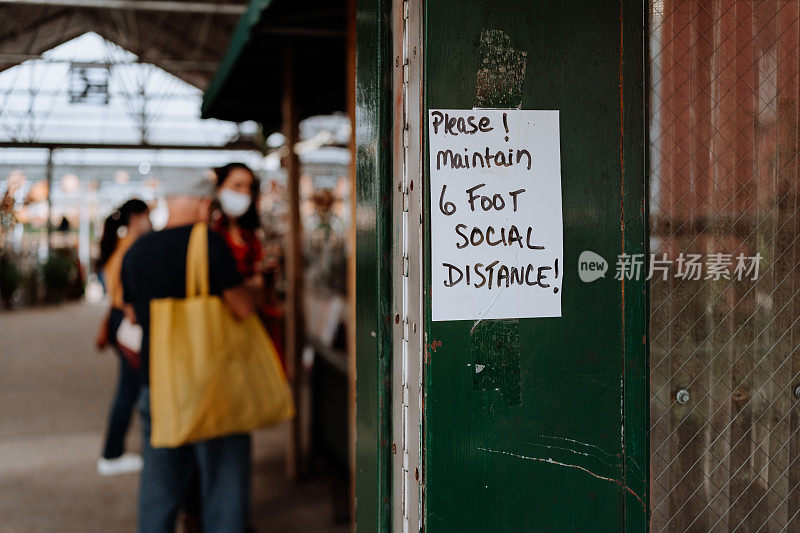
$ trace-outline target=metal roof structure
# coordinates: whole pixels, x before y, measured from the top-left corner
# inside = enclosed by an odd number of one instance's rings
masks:
[[[94,220],[130,196],[157,197],[162,183],[182,174],[195,174],[230,160],[245,160],[259,172],[264,163],[252,140],[257,126],[200,120],[199,111],[202,93],[216,69],[245,5],[236,3],[169,0],[0,0],[0,131],[0,190],[5,190],[13,175],[21,184],[15,194],[17,204],[52,221],[53,217],[77,209]],[[33,187],[54,193],[26,202]]]
[[[245,10],[246,6],[240,2],[221,0],[213,2],[170,0],[1,0],[0,5],[0,20],[4,21],[0,30],[0,71],[30,59],[38,58],[44,52],[87,32],[94,32],[136,55],[139,61],[153,64],[201,89],[205,89],[216,69],[236,25],[237,19]]]
[[[231,125],[219,124],[217,135],[202,134],[201,130],[214,132],[214,124],[194,129],[189,126],[199,120],[199,100],[217,68],[240,16],[248,6],[233,1],[153,0],[0,0],[0,43],[0,90],[0,147],[152,148],[218,148],[246,150],[255,148],[251,136],[255,126],[246,126],[242,133],[227,133]],[[91,35],[107,44],[88,46],[95,51],[82,60],[80,54],[87,46],[73,44],[91,42]],[[154,136],[153,123],[170,124]]]

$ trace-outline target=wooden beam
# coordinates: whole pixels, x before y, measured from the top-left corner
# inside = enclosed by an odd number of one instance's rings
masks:
[[[195,14],[186,17],[170,16],[159,22],[161,30],[155,33],[149,43],[139,43],[141,50],[133,50],[146,62],[152,63],[193,85],[204,90],[212,77],[213,72],[205,69],[194,70],[173,68],[170,64],[160,63],[150,60],[148,56],[174,57],[181,59],[190,58],[194,60],[200,59],[213,61],[218,65],[224,55],[225,48],[216,44],[220,42],[227,42],[233,31],[230,18],[217,18],[213,29],[214,37],[203,43],[199,42],[196,36],[202,23],[202,17]],[[136,18],[146,17],[147,13],[137,13]]]
[[[30,45],[31,34],[43,27],[50,25],[46,29],[47,33],[57,40],[56,31],[52,26],[52,22],[61,23],[64,18],[72,16],[75,12],[69,9],[53,10],[48,10],[47,15],[41,15],[34,10],[11,6],[0,6],[0,19],[5,23],[0,33],[0,47],[6,51],[9,41],[21,37],[25,39],[22,46],[16,48],[27,48],[23,45]],[[11,19],[14,23],[8,23]]]
[[[286,369],[292,388],[297,409],[297,414],[290,424],[287,453],[287,476],[291,479],[296,479],[300,466],[301,424],[304,414],[300,389],[303,371],[300,359],[303,342],[302,283],[303,278],[302,261],[299,184],[300,176],[300,165],[298,156],[293,149],[289,149],[284,159],[284,166],[287,172],[287,191],[289,210],[289,231],[286,244],[286,264],[287,294],[285,320]],[[299,140],[299,121],[295,97],[294,74],[294,57],[291,49],[285,49],[283,60],[283,93],[282,110],[283,132],[287,147],[293,147]]]
[[[65,10],[52,17],[46,17],[37,24],[34,20],[26,29],[8,33],[0,38],[0,51],[7,53],[40,54],[76,37],[92,30],[92,24],[82,15]],[[16,62],[4,62],[0,67],[0,72],[19,63]],[[8,16],[8,11],[0,9],[0,13]]]
[[[210,13],[222,15],[238,16],[244,14],[247,9],[247,4],[238,4],[207,2],[178,1],[160,0],[0,0],[0,4],[34,6],[56,6],[87,9],[99,9],[106,10],[111,9],[153,11],[188,13]]]
[[[355,118],[356,96],[356,18],[357,12],[355,0],[347,0],[346,93],[346,108],[350,121],[351,129],[349,146],[351,154],[349,170],[350,176],[350,227],[348,233],[347,279],[348,307],[347,342],[349,367],[348,378],[348,416],[349,424],[348,431],[349,453],[349,493],[351,524],[351,529],[355,533],[355,505],[356,423],[356,282],[356,167],[356,125]]]
[[[337,29],[305,27],[290,27],[271,26],[267,27],[258,27],[254,33],[272,35],[295,36],[310,37],[333,38],[346,38],[346,31]]]
[[[52,216],[52,197],[54,165],[53,160],[53,148],[48,149],[48,154],[46,170],[47,190],[47,219],[46,223],[47,245],[47,254],[49,258],[52,248],[52,235],[53,231]]]
[[[81,66],[90,67],[99,67],[142,64],[150,64],[174,70],[183,70],[206,71],[215,72],[219,65],[219,61],[213,60],[190,60],[174,59],[159,57],[145,57],[132,60],[115,60],[88,62],[80,63]],[[31,60],[40,60],[51,64],[62,63],[74,64],[75,62],[68,59],[52,58],[40,54],[8,53],[4,53],[0,52],[0,64],[17,64]]]
[[[24,148],[47,149],[51,150],[60,149],[98,149],[121,150],[192,150],[196,151],[200,150],[205,151],[258,151],[256,145],[251,141],[238,140],[234,142],[219,146],[197,145],[143,144],[80,143],[68,142],[0,142],[0,149],[7,148]]]

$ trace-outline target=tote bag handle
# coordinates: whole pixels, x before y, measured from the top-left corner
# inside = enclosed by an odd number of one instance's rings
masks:
[[[186,260],[186,297],[189,298],[199,296],[204,297],[209,295],[209,270],[207,225],[204,223],[196,223],[193,228],[190,235]]]

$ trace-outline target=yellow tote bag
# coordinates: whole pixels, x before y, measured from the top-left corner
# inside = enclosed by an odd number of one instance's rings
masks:
[[[186,299],[169,298],[151,301],[150,358],[150,395],[152,424],[151,441],[152,447],[176,447],[184,444],[232,434],[244,433],[294,417],[294,406],[290,389],[275,348],[259,319],[255,314],[242,321],[233,316],[220,297],[209,295],[209,275],[207,229],[206,224],[195,224],[190,236],[186,266]]]

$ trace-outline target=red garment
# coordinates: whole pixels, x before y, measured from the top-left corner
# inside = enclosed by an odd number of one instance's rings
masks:
[[[223,235],[232,253],[236,262],[237,271],[245,278],[251,277],[257,273],[257,265],[263,258],[263,251],[261,243],[253,231],[247,230],[240,228],[239,231],[242,243],[237,242],[234,240],[228,227],[217,224],[213,229]]]

